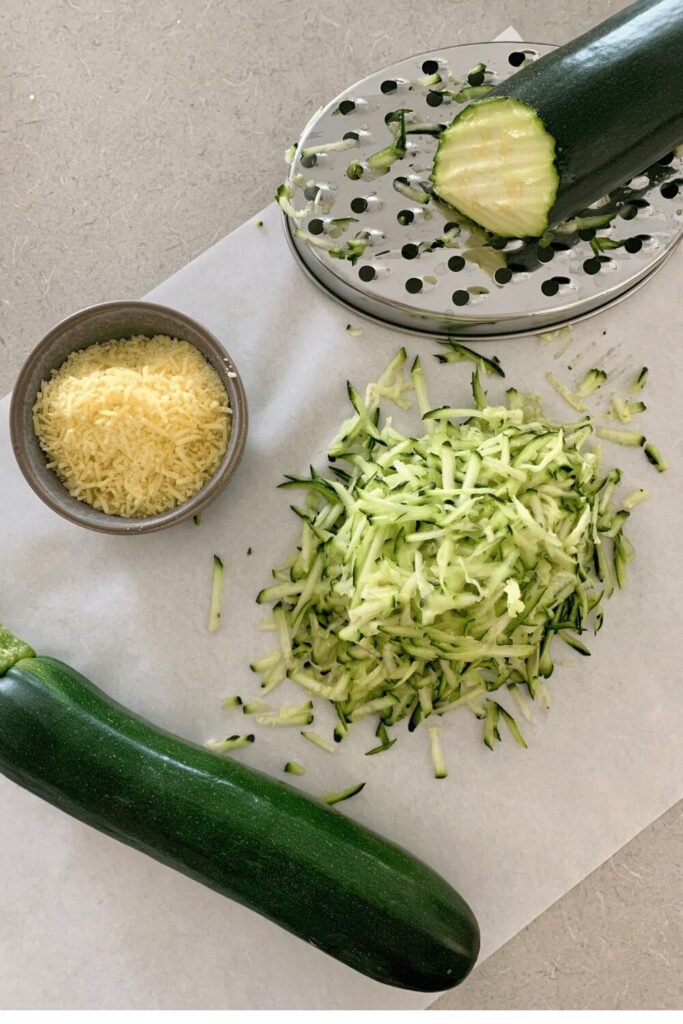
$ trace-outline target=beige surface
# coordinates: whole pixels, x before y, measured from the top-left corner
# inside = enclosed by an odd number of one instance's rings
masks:
[[[481,0],[358,3],[347,0],[324,6],[310,0],[255,0],[233,3],[208,0],[144,3],[83,0],[5,0],[0,9],[0,352],[0,395],[9,389],[23,357],[52,322],[80,306],[109,298],[141,295],[267,203],[284,170],[281,155],[315,106],[370,69],[430,47],[492,37],[512,21],[526,39],[561,42],[624,4],[610,0],[572,0],[558,7],[539,0],[486,4]],[[478,969],[469,983],[437,1004],[442,1008],[674,1008],[683,1005],[681,866],[683,819],[680,806],[672,810]]]

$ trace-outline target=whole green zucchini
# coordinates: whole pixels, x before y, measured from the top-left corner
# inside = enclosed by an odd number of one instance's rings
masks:
[[[79,673],[55,659],[33,656],[31,649],[0,627],[0,773],[79,819],[253,909],[322,950],[379,982],[420,991],[438,991],[457,985],[471,970],[479,951],[479,927],[468,905],[446,881],[411,854],[291,787],[159,729],[112,700]]]
[[[534,237],[580,211],[647,168],[683,141],[683,5],[682,0],[639,0],[575,40],[523,67],[481,100],[464,109],[442,135],[431,175],[437,195],[485,228],[504,237]]]

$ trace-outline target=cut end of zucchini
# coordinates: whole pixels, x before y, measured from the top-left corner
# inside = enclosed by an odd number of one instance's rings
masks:
[[[472,105],[459,114],[441,136],[431,178],[438,195],[457,210],[489,231],[501,237],[540,237],[549,226],[549,214],[556,196],[559,180],[555,164],[555,142],[536,112],[526,104],[510,98],[492,98]]]

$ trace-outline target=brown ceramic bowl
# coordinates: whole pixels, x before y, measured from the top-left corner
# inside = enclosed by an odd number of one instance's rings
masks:
[[[10,431],[13,450],[22,473],[33,490],[50,508],[71,522],[98,532],[135,535],[163,529],[199,513],[223,490],[237,467],[245,444],[248,420],[247,403],[242,381],[229,355],[211,332],[181,312],[151,302],[120,300],[89,307],[74,314],[53,327],[31,354],[22,368],[13,391],[10,409]],[[149,517],[127,518],[106,514],[71,496],[54,472],[47,468],[46,459],[33,430],[32,410],[41,382],[73,352],[93,343],[139,335],[159,334],[179,338],[193,344],[214,366],[227,391],[232,412],[232,430],[226,452],[216,472],[198,492],[185,502],[170,511]]]

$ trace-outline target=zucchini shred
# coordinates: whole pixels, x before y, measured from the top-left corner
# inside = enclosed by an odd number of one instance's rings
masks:
[[[556,644],[588,656],[584,635],[597,632],[604,618],[602,600],[626,582],[626,568],[635,551],[622,531],[630,513],[614,501],[620,470],[601,471],[601,447],[589,448],[593,424],[589,416],[564,426],[544,417],[537,397],[509,388],[507,405],[489,406],[477,367],[472,377],[473,402],[454,407],[431,408],[419,357],[407,374],[407,354],[402,348],[363,398],[351,384],[347,386],[353,412],[328,448],[329,469],[323,474],[312,467],[308,476],[289,476],[280,487],[304,491],[303,501],[291,507],[302,523],[299,544],[256,601],[274,604],[270,628],[277,633],[278,648],[252,664],[268,693],[287,678],[313,697],[332,702],[338,719],[333,741],[342,742],[352,725],[368,716],[376,721],[380,743],[367,754],[388,751],[395,741],[388,731],[406,719],[410,732],[433,716],[464,707],[482,721],[483,741],[491,750],[500,739],[499,720],[523,749],[527,745],[510,708],[530,719],[531,702],[549,706],[546,681],[553,671]],[[412,390],[423,422],[412,437],[381,416],[380,402],[387,398],[406,410]],[[433,718],[427,735],[436,778],[445,778],[447,770]],[[331,752],[332,746],[316,734],[302,732],[303,737]]]

